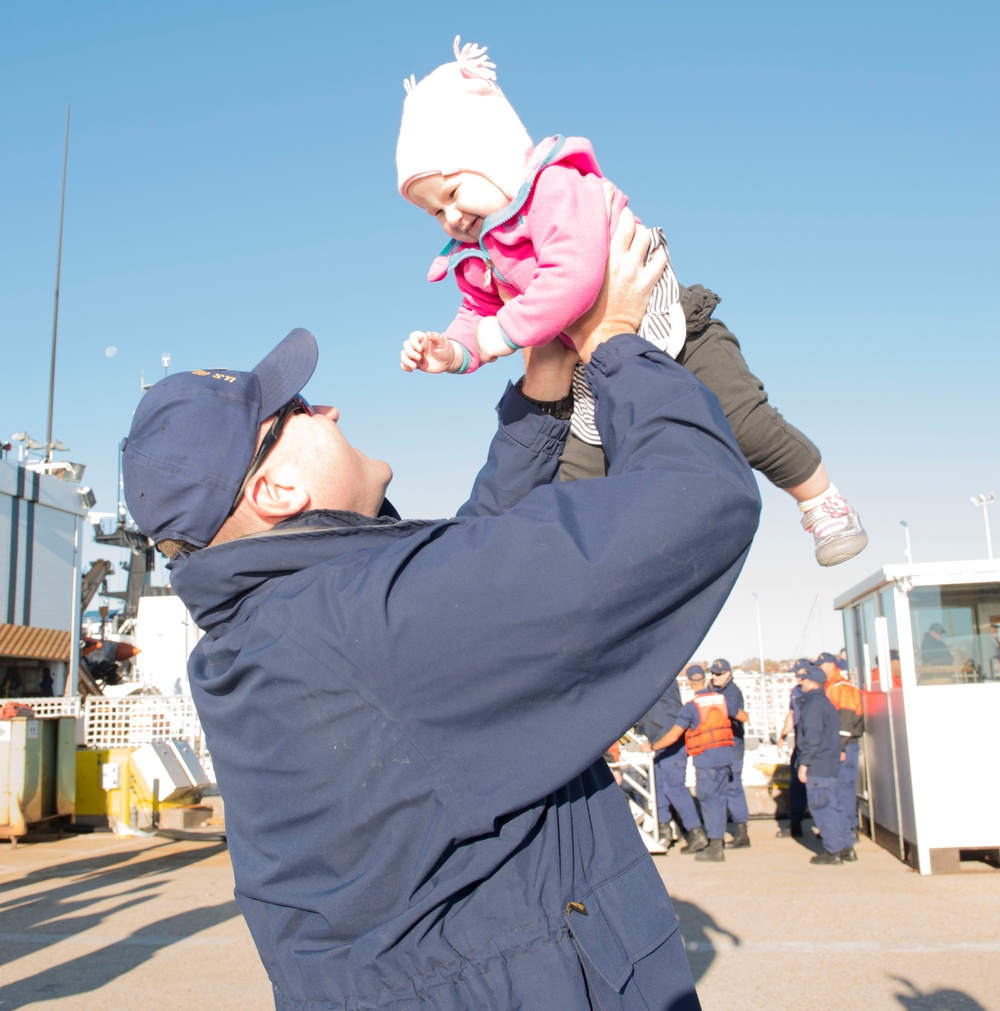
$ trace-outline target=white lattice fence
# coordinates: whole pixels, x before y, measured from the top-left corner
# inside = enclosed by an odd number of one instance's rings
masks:
[[[80,701],[78,697],[28,697],[9,700],[31,708],[36,716],[40,718],[63,717],[78,717],[80,713]]]
[[[84,745],[93,748],[133,747],[174,738],[189,742],[209,776],[214,776],[210,756],[205,745],[202,729],[192,698],[185,696],[168,696],[145,695],[120,698],[89,696],[84,702]]]

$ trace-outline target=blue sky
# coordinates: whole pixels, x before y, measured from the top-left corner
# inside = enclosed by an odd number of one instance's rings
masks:
[[[884,564],[902,562],[906,519],[916,562],[985,557],[984,517],[968,496],[1000,489],[998,454],[997,59],[999,16],[996,4],[707,2],[555,5],[507,2],[502,25],[488,6],[300,2],[39,3],[0,7],[0,326],[4,359],[0,437],[23,429],[45,440],[65,115],[72,105],[53,434],[85,465],[101,511],[116,510],[117,447],[139,397],[140,377],[160,378],[164,351],[173,370],[210,366],[250,368],[293,326],[307,326],[321,341],[321,363],[306,395],[341,407],[346,435],[370,454],[390,459],[396,474],[390,495],[405,515],[450,515],[466,496],[494,423],[493,406],[514,368],[511,359],[467,377],[403,375],[397,349],[409,330],[444,327],[458,303],[454,285],[423,280],[442,239],[434,224],[395,193],[394,149],[406,75],[422,76],[450,57],[453,35],[488,45],[502,86],[535,139],[554,133],[585,135],[642,220],[664,227],[680,281],[705,284],[723,296],[717,315],[733,328],[777,407],[820,446],[833,479],[861,513],[872,543],[858,559],[827,571],[817,566],[791,499],[765,484],[762,526],[742,577],[698,655],[739,659],[757,654],[756,603],[767,655],[788,657],[841,645],[844,636],[831,600]]]

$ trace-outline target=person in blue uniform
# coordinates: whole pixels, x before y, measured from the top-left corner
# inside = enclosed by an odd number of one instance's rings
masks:
[[[654,758],[654,776],[656,785],[658,809],[661,821],[671,808],[675,811],[685,835],[685,845],[680,848],[680,853],[695,854],[708,847],[709,841],[692,796],[686,785],[688,755],[683,737],[670,746],[656,752]],[[678,684],[675,680],[656,704],[638,723],[636,729],[651,741],[659,739],[675,724],[683,705]],[[692,665],[686,670],[704,672],[700,665]]]
[[[837,711],[840,721],[841,748],[843,755],[838,775],[841,794],[841,805],[854,838],[859,838],[859,825],[857,795],[857,784],[860,755],[860,739],[864,731],[863,703],[860,689],[850,682],[832,654],[824,651],[814,662],[827,676],[825,692]]]
[[[777,831],[777,836],[799,838],[803,835],[802,824],[807,814],[807,795],[805,786],[799,779],[797,774],[799,753],[798,748],[798,737],[795,731],[797,725],[803,694],[801,686],[795,683],[790,692],[789,707],[783,726],[777,737],[777,745],[783,746],[789,734],[794,734],[795,740],[789,762],[790,772],[788,791],[788,824]],[[810,662],[806,659],[800,659],[791,668],[793,672]]]
[[[841,762],[840,721],[837,711],[824,692],[826,674],[812,663],[805,663],[795,670],[797,681],[804,692],[796,731],[799,751],[798,778],[806,787],[810,812],[822,838],[823,852],[812,857],[811,863],[819,865],[838,865],[845,861],[856,860],[852,835],[842,808],[838,773]]]
[[[747,828],[749,813],[743,783],[743,770],[745,750],[745,700],[742,692],[733,679],[732,669],[728,660],[720,658],[713,661],[709,668],[713,688],[725,696],[728,707],[744,713],[744,720],[732,718],[733,748],[732,777],[726,791],[727,813],[734,826],[732,839],[724,843],[727,848],[750,847],[750,841]]]
[[[725,696],[706,685],[706,674],[700,665],[689,667],[686,675],[695,697],[681,708],[674,726],[663,736],[645,745],[645,750],[656,752],[669,747],[684,737],[687,750],[692,758],[696,774],[696,794],[701,807],[709,846],[694,856],[697,861],[724,862],[724,844],[728,790],[732,779],[733,743],[732,719],[746,716],[745,712],[731,708]]]
[[[761,504],[756,486],[716,399],[694,376],[635,334],[664,259],[646,265],[648,239],[626,209],[612,238],[606,284],[594,307],[569,329],[575,352],[558,341],[532,350],[520,384],[507,386],[498,408],[499,425],[469,499],[450,519],[403,521],[384,497],[392,470],[348,442],[336,407],[313,407],[301,397],[320,353],[313,334],[295,329],[249,372],[221,368],[172,373],[143,394],[121,452],[125,499],[136,525],[168,555],[172,586],[205,633],[189,661],[190,684],[224,799],[236,897],[270,979],[276,1009],[503,1011],[512,1008],[699,1008],[674,908],[602,754],[660,698],[716,619],[749,551]],[[609,477],[560,483],[559,462],[570,425],[558,415],[580,359],[597,397],[597,425],[610,460]]]

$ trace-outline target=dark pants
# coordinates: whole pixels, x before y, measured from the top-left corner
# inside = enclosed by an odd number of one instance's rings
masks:
[[[841,804],[848,826],[852,830],[858,828],[857,795],[857,783],[859,760],[859,744],[858,740],[853,740],[845,746],[845,759],[841,762],[838,775],[838,780],[840,787]]]
[[[822,843],[827,852],[834,853],[853,846],[853,836],[848,827],[841,805],[839,780],[835,777],[815,777],[809,774],[806,785],[809,807],[814,822],[822,837]]]
[[[726,791],[732,776],[731,766],[727,765],[722,767],[708,768],[696,768],[696,791],[701,807],[706,832],[709,839],[724,839],[726,824]]]
[[[698,284],[689,288],[681,287],[681,301],[687,321],[687,340],[677,359],[717,396],[742,452],[752,467],[781,489],[801,484],[815,472],[822,458],[817,447],[768,403],[768,396],[760,380],[749,371],[736,338],[720,321],[710,318],[719,297]],[[605,475],[606,463],[602,447],[589,445],[570,435],[561,463],[560,476],[564,481]]]
[[[792,753],[790,762],[791,776],[788,795],[788,813],[790,822],[800,822],[805,819],[807,810],[807,793],[805,784],[801,783],[798,778],[798,750],[796,746]]]
[[[746,824],[749,819],[749,813],[742,781],[742,775],[744,760],[744,742],[742,738],[736,738],[733,745],[734,757],[731,767],[731,778],[726,790],[727,811],[730,819],[736,824]]]
[[[664,823],[668,820],[666,816],[670,806],[674,809],[685,832],[689,832],[702,825],[695,804],[685,782],[688,757],[686,751],[683,747],[672,755],[661,751],[654,760],[654,765],[657,793],[659,820]]]

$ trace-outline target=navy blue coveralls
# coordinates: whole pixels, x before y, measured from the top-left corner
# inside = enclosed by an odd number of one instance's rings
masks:
[[[706,833],[709,839],[724,839],[726,826],[727,796],[732,777],[733,745],[715,745],[692,757],[696,773],[696,794],[701,807]],[[697,729],[701,720],[701,713],[694,701],[689,701],[682,708],[675,723],[686,728]],[[696,696],[718,694],[725,700],[724,696],[712,689],[708,688],[695,692]],[[732,709],[726,699],[727,714],[732,718],[738,710]]]
[[[669,747],[656,752],[654,756],[654,773],[656,785],[659,821],[665,823],[670,807],[674,809],[685,833],[690,832],[702,825],[694,800],[686,785],[688,754],[683,736]],[[656,741],[674,726],[683,705],[678,684],[675,680],[660,699],[637,725],[637,729],[652,742]]]
[[[498,408],[500,424],[468,503],[452,519],[412,520],[334,511],[305,512],[269,531],[181,554],[170,564],[173,586],[205,633],[189,661],[190,683],[223,797],[236,895],[282,1011],[507,1010],[511,1008],[693,1009],[699,1007],[675,912],[602,753],[661,697],[715,621],[740,571],[756,527],[760,503],[755,483],[715,397],[681,366],[633,334],[600,345],[585,372],[597,399],[596,420],[610,464],[607,478],[559,483],[557,469],[570,424],[542,412],[510,385]]]
[[[830,853],[838,853],[853,846],[854,840],[842,807],[839,779],[840,757],[840,718],[836,709],[826,696],[823,688],[804,693],[796,733],[799,749],[799,765],[807,768],[806,786],[809,808],[814,822],[821,835],[824,848]]]
[[[732,717],[731,724],[734,737],[733,749],[732,776],[726,790],[726,799],[729,818],[736,824],[746,824],[750,818],[742,779],[745,750],[745,728],[744,723]],[[714,688],[725,697],[731,714],[744,709],[745,701],[742,691],[736,684],[732,676],[722,688]]]
[[[791,775],[789,784],[788,813],[790,822],[802,822],[807,816],[807,793],[805,785],[800,782],[797,775],[799,756],[798,724],[802,698],[804,694],[800,685],[796,684],[792,687],[790,695],[790,709],[793,719],[793,731],[795,735],[795,741],[790,759],[790,765]]]

